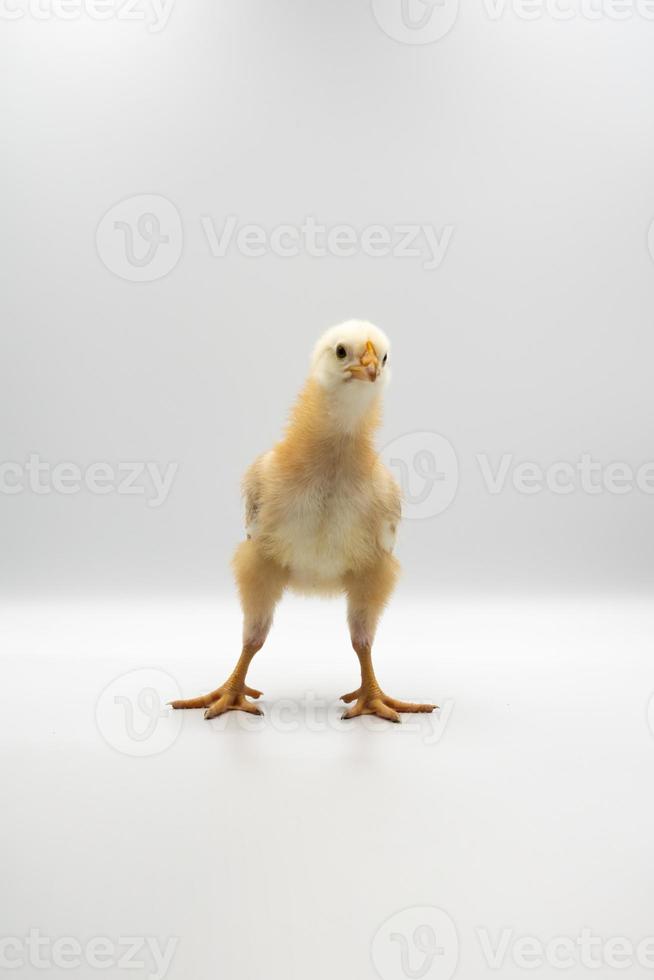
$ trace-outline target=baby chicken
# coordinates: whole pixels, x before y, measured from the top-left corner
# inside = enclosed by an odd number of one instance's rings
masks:
[[[379,618],[395,586],[399,565],[392,552],[401,511],[399,488],[374,449],[373,434],[380,422],[381,394],[389,379],[389,341],[382,331],[368,322],[350,321],[327,330],[315,347],[308,379],[293,410],[284,438],[268,453],[258,458],[244,476],[247,539],[239,545],[232,561],[244,615],[242,653],[230,677],[221,687],[202,697],[171,702],[174,708],[205,708],[205,719],[234,709],[260,715],[260,709],[247,698],[258,698],[262,694],[244,683],[251,660],[263,645],[272,624],[274,610],[286,587],[304,593],[346,594],[351,642],[360,662],[361,686],[341,699],[347,703],[355,702],[342,718],[373,714],[397,723],[400,719],[398,712],[431,712],[435,705],[406,703],[387,696],[379,686],[372,665],[371,649]]]

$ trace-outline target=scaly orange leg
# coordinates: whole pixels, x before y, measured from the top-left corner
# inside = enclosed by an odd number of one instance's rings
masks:
[[[186,700],[177,700],[169,703],[175,709],[182,709],[205,708],[204,718],[210,719],[229,710],[239,710],[258,715],[263,713],[258,707],[248,700],[246,696],[257,698],[263,693],[245,685],[245,679],[250,662],[257,651],[263,644],[263,639],[258,646],[252,644],[244,646],[242,653],[233,672],[225,683],[215,690],[203,696]]]
[[[342,715],[343,719],[350,719],[358,716],[373,714],[396,723],[400,721],[400,712],[432,712],[436,706],[431,704],[415,704],[394,699],[385,694],[377,682],[372,663],[372,645],[379,617],[394,587],[399,568],[397,561],[390,553],[385,553],[374,566],[355,574],[350,572],[345,581],[348,598],[348,620],[352,645],[359,659],[361,671],[361,683],[359,689],[342,696],[343,702],[357,702]]]
[[[261,692],[246,685],[245,680],[251,660],[263,645],[271,626],[275,607],[283,592],[288,577],[286,572],[272,560],[260,553],[254,541],[250,539],[239,544],[234,557],[233,564],[244,614],[242,653],[232,673],[224,684],[206,695],[186,700],[177,700],[170,703],[174,709],[205,708],[204,718],[209,719],[228,711],[238,710],[258,715],[263,713],[258,706],[247,700],[247,697],[257,698],[261,696]]]
[[[396,723],[400,722],[400,712],[416,713],[433,711],[436,705],[405,702],[391,697],[385,694],[380,687],[375,676],[372,664],[371,647],[369,643],[353,640],[353,646],[359,658],[361,669],[361,685],[357,690],[344,695],[340,698],[347,703],[356,701],[353,707],[347,710],[343,715],[342,719],[350,719],[358,716],[373,714]]]

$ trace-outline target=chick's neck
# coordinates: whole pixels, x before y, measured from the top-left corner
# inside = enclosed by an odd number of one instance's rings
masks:
[[[302,391],[292,413],[285,439],[319,453],[360,453],[362,449],[372,448],[374,433],[381,421],[381,401],[380,392],[372,390],[368,382],[352,382],[353,388],[332,389],[326,388],[311,377]]]

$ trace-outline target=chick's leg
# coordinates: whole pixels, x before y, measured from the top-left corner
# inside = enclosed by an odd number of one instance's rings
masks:
[[[361,672],[361,686],[356,690],[341,697],[346,703],[357,702],[341,716],[346,719],[372,713],[393,722],[400,722],[400,712],[430,712],[437,706],[430,704],[416,704],[397,700],[385,694],[376,679],[372,662],[372,646],[379,617],[394,587],[399,567],[392,555],[385,555],[379,564],[363,573],[349,575],[346,584],[348,600],[348,619],[352,645],[359,659]]]
[[[210,719],[229,710],[240,710],[255,714],[263,714],[255,704],[247,700],[247,696],[257,698],[261,696],[261,692],[247,686],[245,681],[250,662],[263,645],[271,626],[275,607],[283,592],[287,579],[286,573],[278,564],[259,553],[254,542],[248,539],[240,545],[234,557],[233,564],[244,615],[242,652],[232,673],[223,685],[206,695],[197,698],[171,702],[172,708],[206,708],[204,718]]]

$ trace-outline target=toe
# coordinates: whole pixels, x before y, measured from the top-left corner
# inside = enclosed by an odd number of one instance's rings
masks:
[[[177,700],[167,703],[174,709],[189,709],[207,707],[211,700],[206,696],[205,696],[184,700]]]
[[[204,714],[204,718],[209,720],[223,713],[230,711],[242,711],[256,715],[263,715],[261,709],[247,700],[244,696],[232,695],[224,695],[210,704]]]
[[[395,711],[409,713],[426,713],[431,712],[438,706],[437,705],[406,702],[388,697],[385,702],[395,710]]]
[[[246,686],[244,688],[244,693],[248,696],[256,699],[257,698],[261,697],[263,692],[257,690]]]
[[[396,723],[401,721],[399,714],[394,710],[386,705],[380,698],[376,698],[369,701],[363,701],[359,700],[354,706],[346,711],[341,717],[345,720],[365,715],[374,715]]]
[[[241,702],[233,707],[251,714],[262,716],[264,712],[257,706],[249,702],[244,698]]]
[[[220,698],[209,705],[204,713],[204,718],[208,720],[225,712],[228,708],[225,699]]]
[[[348,703],[355,701],[359,696],[360,692],[361,691],[358,690],[345,694],[340,698],[343,702]]]
[[[390,706],[380,699],[375,699],[370,703],[371,712],[378,716],[398,724],[401,720],[399,714]]]

